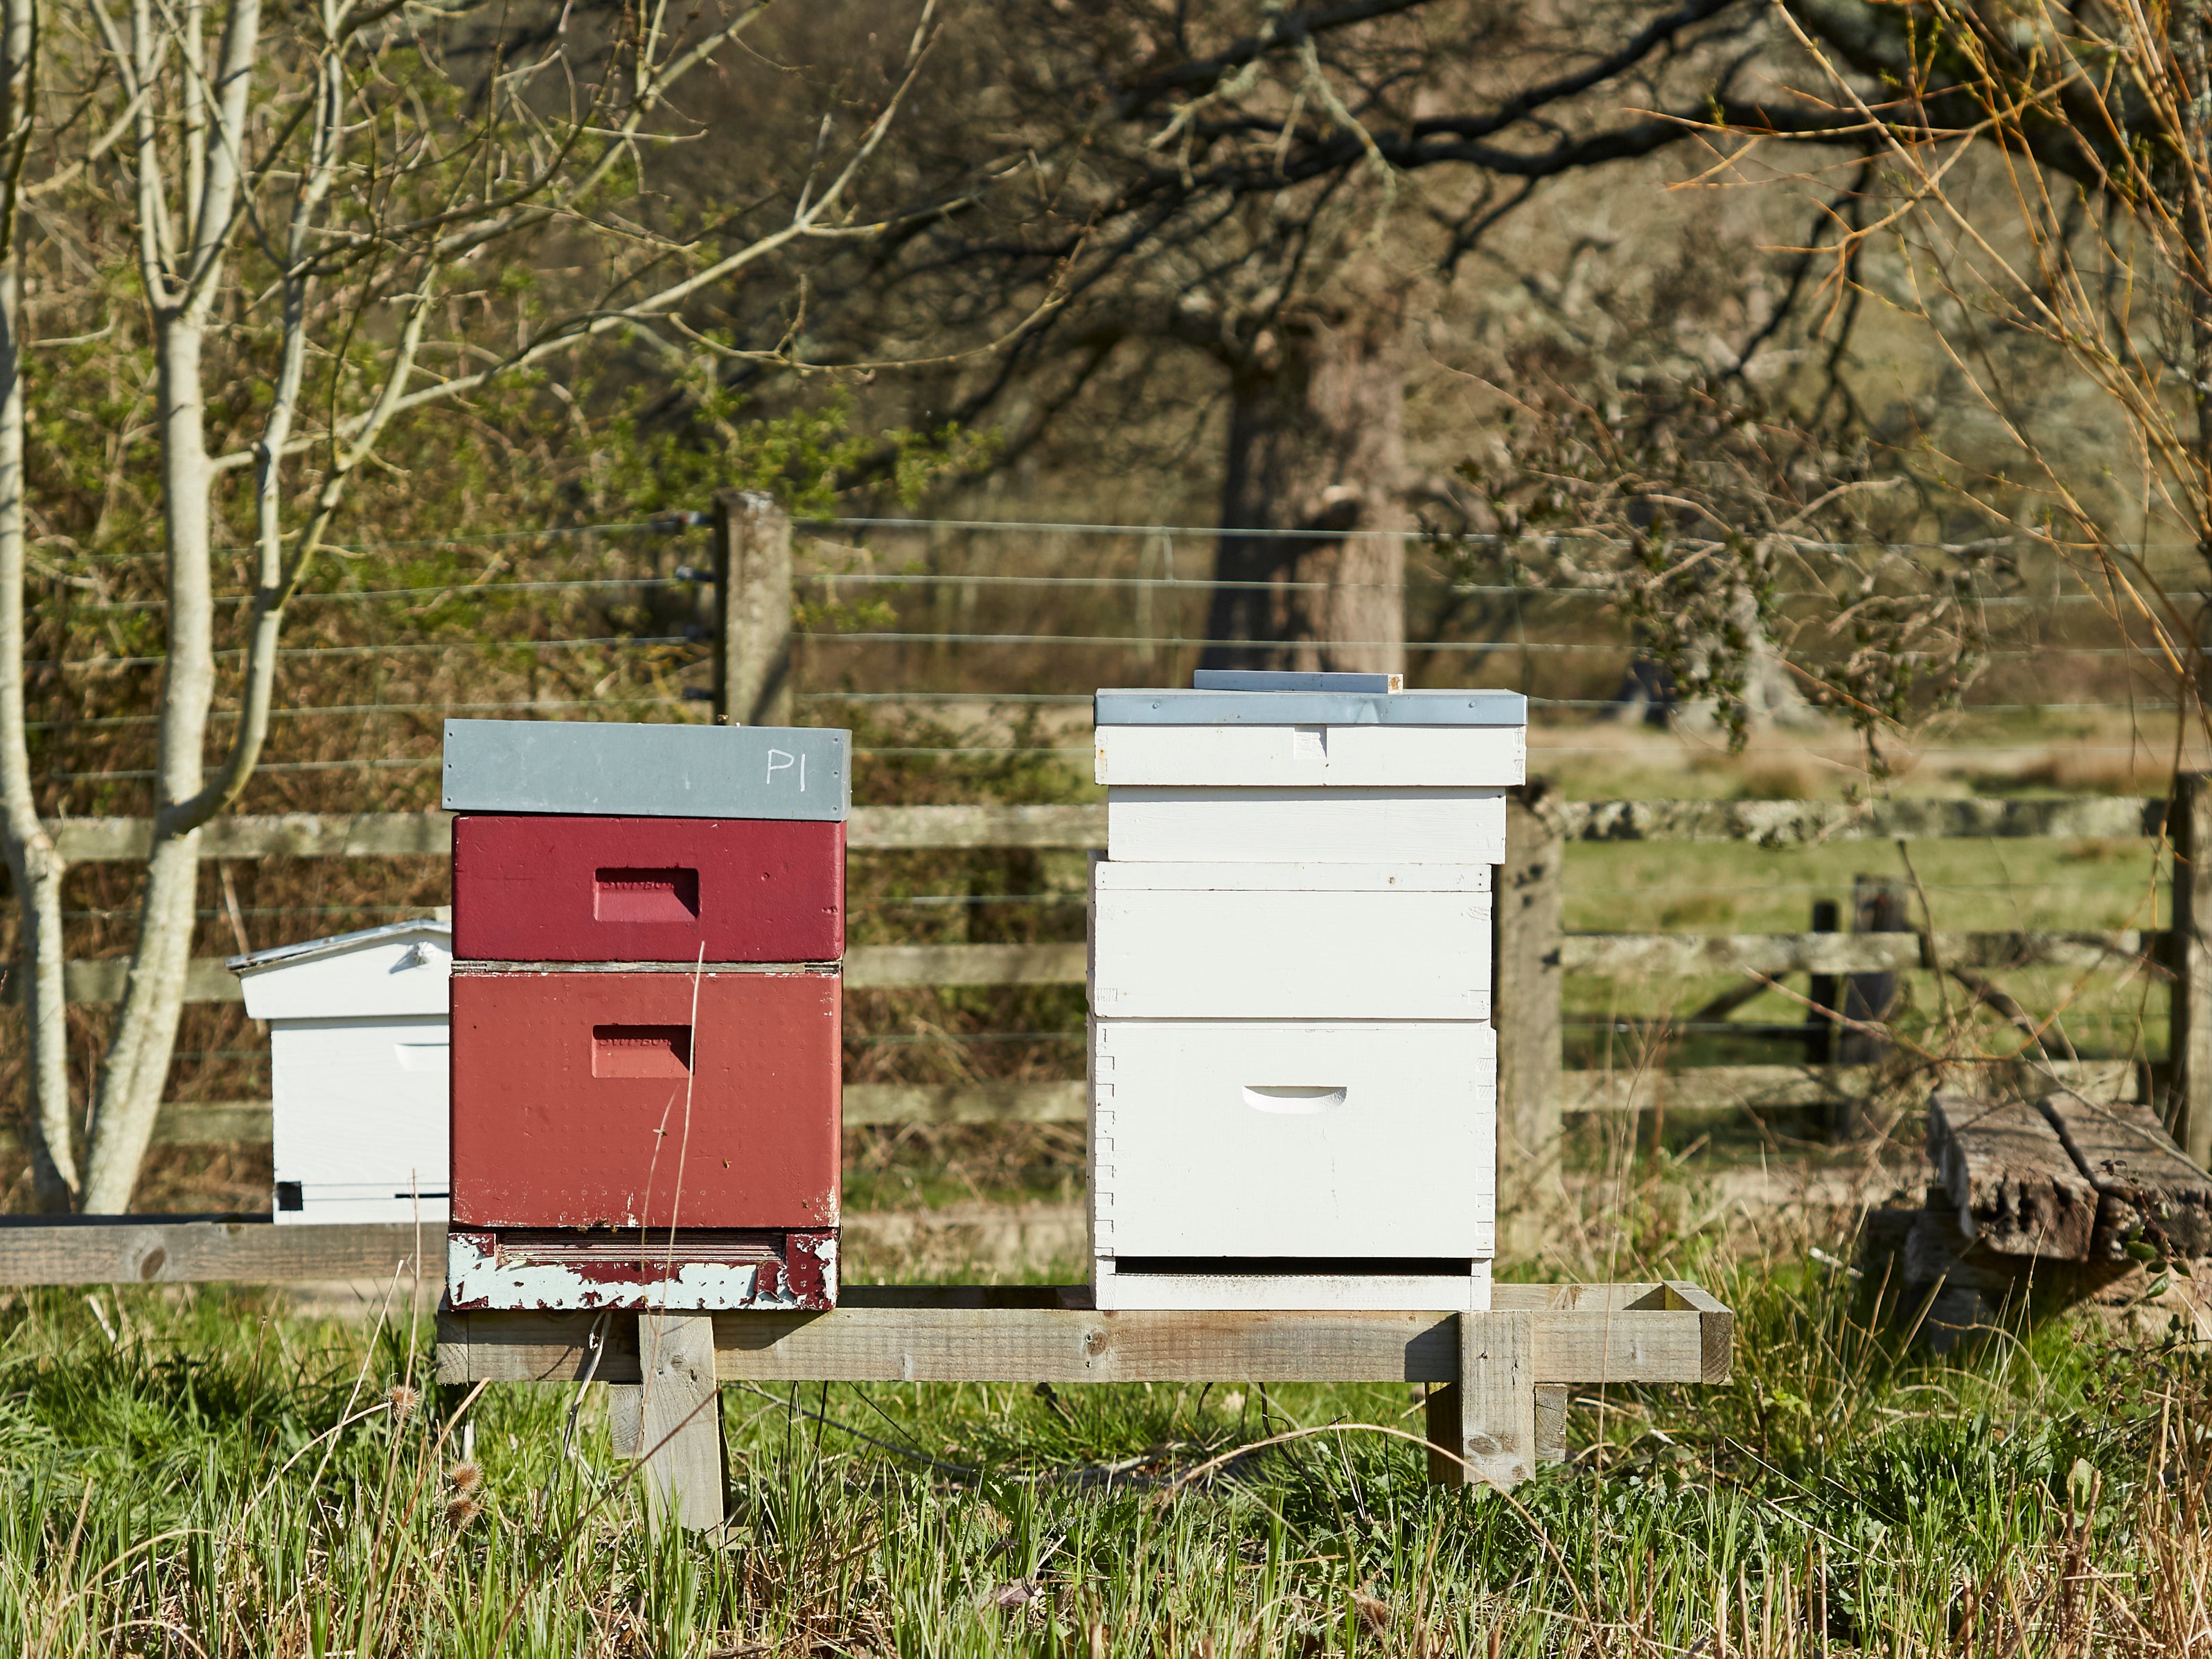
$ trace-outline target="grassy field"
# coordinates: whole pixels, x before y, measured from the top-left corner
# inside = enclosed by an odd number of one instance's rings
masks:
[[[248,1292],[21,1295],[0,1314],[0,1652],[28,1655],[1526,1654],[2184,1654],[2212,1642],[2211,1437],[2205,1357],[2147,1318],[2128,1336],[2084,1328],[1997,1334],[1944,1361],[1916,1356],[1872,1316],[1866,1289],[1810,1256],[1802,1238],[1741,1263],[1692,1240],[1658,1246],[1666,1267],[1695,1273],[1740,1310],[1735,1379],[1723,1388],[1615,1389],[1578,1398],[1569,1425],[1572,1461],[1504,1498],[1431,1490],[1419,1468],[1417,1389],[1239,1386],[1036,1390],[1018,1386],[726,1388],[732,1526],[720,1540],[654,1530],[607,1446],[600,1402],[565,1391],[495,1387],[470,1400],[427,1389],[428,1335],[407,1323],[306,1322]]]

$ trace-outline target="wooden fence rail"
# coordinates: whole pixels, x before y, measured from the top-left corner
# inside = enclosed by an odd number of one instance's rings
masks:
[[[1871,802],[1612,801],[1515,803],[1511,840],[1517,862],[1503,873],[1498,897],[1502,1122],[1534,1152],[1555,1138],[1561,1114],[1668,1104],[1832,1104],[1869,1085],[1870,1072],[1840,1066],[1729,1066],[1648,1073],[1565,1070],[1560,1053],[1559,975],[1767,976],[2051,967],[2142,973],[2168,983],[2174,1006],[2172,1057],[2163,1074],[2168,1107],[2193,1158],[2212,1160],[2212,961],[2204,934],[2212,920],[2212,863],[2191,854],[2212,844],[2212,794],[2196,774],[2180,779],[2175,797]],[[1993,838],[2156,839],[2171,835],[2177,855],[2172,929],[1969,933],[1567,933],[1559,926],[1562,863],[1544,848],[1571,842],[1728,842],[1772,848],[1863,840]],[[851,850],[1096,849],[1106,842],[1102,805],[856,807],[848,829]],[[450,854],[450,816],[428,811],[335,816],[301,814],[222,818],[203,832],[203,851],[216,859],[441,857]],[[1076,984],[1085,977],[1085,946],[1074,943],[854,946],[846,959],[851,988]],[[943,1088],[854,1084],[847,1092],[848,1122],[1076,1122],[1083,1116],[1082,1085],[1072,1082]],[[141,857],[151,835],[146,819],[115,817],[69,821],[60,828],[59,849],[72,862]],[[212,1143],[247,1125],[265,1135],[265,1102],[169,1108],[155,1133],[173,1145]],[[123,961],[70,962],[66,983],[73,1002],[114,1002],[123,992]],[[236,1001],[239,984],[216,957],[191,963],[185,994],[191,1000]],[[2143,1069],[2124,1062],[2081,1062],[2081,1079],[2110,1085]]]
[[[2155,839],[2164,831],[2168,803],[2160,798],[2098,797],[2041,800],[1949,800],[1847,803],[1786,801],[1606,801],[1554,803],[1545,814],[1565,839],[1590,842],[1738,842],[1770,848],[1860,840],[1998,838]],[[848,846],[854,850],[1104,848],[1106,824],[1103,805],[988,805],[855,807],[848,824]],[[202,851],[212,858],[447,856],[450,851],[450,814],[431,811],[344,816],[304,814],[240,816],[217,819],[202,830]],[[71,863],[137,860],[151,848],[151,820],[132,817],[67,819],[59,827],[58,850]]]
[[[1565,970],[1606,976],[1824,974],[1964,968],[1996,969],[2042,966],[2135,968],[2162,979],[2171,976],[2160,957],[2165,934],[2155,930],[2110,933],[1957,933],[1875,934],[1811,933],[1748,935],[1644,934],[1569,934],[1559,944],[1559,961]],[[844,981],[848,988],[866,990],[936,986],[1020,986],[1084,983],[1087,946],[1069,943],[855,946],[844,959]],[[119,1001],[125,987],[126,959],[107,958],[68,963],[65,984],[70,1002],[98,1005]],[[240,982],[218,957],[189,963],[185,1000],[196,1002],[240,1001]]]

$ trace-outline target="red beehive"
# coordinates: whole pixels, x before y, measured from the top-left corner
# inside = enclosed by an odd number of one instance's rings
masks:
[[[520,971],[458,963],[452,987],[453,1221],[455,1227],[827,1230],[839,1223],[840,981],[834,972],[702,972],[635,969]]]
[[[453,952],[460,959],[516,962],[659,962],[761,963],[830,962],[842,956],[845,823],[839,822],[565,816],[468,815],[453,822]]]

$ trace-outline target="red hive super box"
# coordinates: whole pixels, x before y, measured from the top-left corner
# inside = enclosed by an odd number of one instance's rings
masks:
[[[819,1309],[836,1296],[847,733],[836,731],[467,721],[447,723],[447,801],[454,821],[454,973],[452,993],[453,1198],[447,1296],[453,1308]],[[561,811],[615,804],[629,811]]]

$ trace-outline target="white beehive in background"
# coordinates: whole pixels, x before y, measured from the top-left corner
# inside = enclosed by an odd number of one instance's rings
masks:
[[[228,964],[241,978],[246,1012],[270,1025],[274,1123],[275,1219],[280,1223],[447,1220],[449,1183],[448,1054],[451,927],[442,921],[398,923],[235,957]]]
[[[1098,1307],[1485,1309],[1488,1304],[1496,1183],[1496,1045],[1490,1019],[1492,866],[1504,860],[1504,789],[1525,781],[1525,699],[1502,692],[1401,692],[1382,675],[1201,673],[1194,690],[1101,690],[1097,696],[1097,780],[1109,788],[1109,854],[1091,866],[1091,1170],[1093,1283]]]

